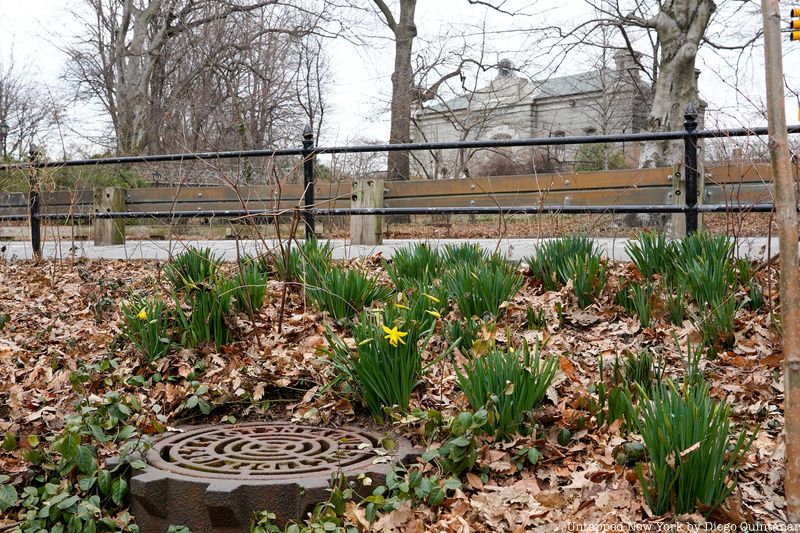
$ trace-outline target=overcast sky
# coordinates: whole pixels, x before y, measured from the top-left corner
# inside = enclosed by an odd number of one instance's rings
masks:
[[[390,79],[393,56],[388,30],[364,13],[362,26],[372,28],[371,33],[379,38],[370,40],[370,47],[358,47],[344,40],[331,41],[328,47],[334,84],[327,98],[330,108],[322,138],[325,144],[342,143],[358,138],[388,139],[388,100],[391,89]],[[18,65],[24,65],[27,73],[54,93],[63,91],[59,78],[64,68],[64,57],[57,45],[71,39],[78,29],[65,10],[65,3],[74,0],[0,0],[0,57],[6,62],[11,54]],[[759,47],[741,60],[738,86],[734,86],[732,61],[737,58],[730,54],[721,60],[710,48],[701,51],[698,66],[702,71],[700,82],[701,96],[708,101],[713,122],[732,127],[765,125],[756,110],[764,100],[763,48]],[[554,21],[580,12],[581,0],[559,1],[557,7],[547,5],[557,0],[541,0],[534,5],[538,13],[535,17],[509,17],[467,4],[466,0],[420,0],[417,12],[420,46],[436,41],[439,35],[477,28],[482,25],[492,30],[539,25],[544,18]],[[495,61],[495,55],[513,55],[516,48],[535,47],[535,35],[520,32],[490,41],[490,48],[506,48],[486,58]],[[98,120],[98,111],[84,106],[76,106],[69,110],[73,118],[80,121],[82,130],[95,136],[103,123]],[[784,51],[789,89],[800,89],[800,77],[792,75],[794,65],[800,59],[799,44],[784,43]],[[797,99],[787,93],[787,121],[798,123]],[[575,58],[561,66],[564,73],[573,73],[584,69]],[[756,31],[761,21],[759,17],[752,17],[743,32]],[[84,143],[77,132],[63,132],[71,143]],[[531,1],[509,0],[517,5],[532,5]],[[537,78],[535,71],[526,74]]]

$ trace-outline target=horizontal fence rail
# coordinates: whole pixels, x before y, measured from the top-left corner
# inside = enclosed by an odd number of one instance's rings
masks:
[[[600,206],[601,212],[626,208],[671,203],[673,177],[669,168],[659,168],[589,172],[572,172],[479,178],[394,182],[384,182],[383,214],[402,213],[429,214],[431,209],[445,208],[449,210],[475,207],[487,208],[474,213],[517,212],[522,208],[547,212],[581,209],[612,198],[615,204]],[[289,184],[280,188],[263,186],[152,188],[123,190],[126,210],[113,213],[96,211],[93,190],[48,192],[40,194],[40,203],[48,209],[38,215],[41,220],[90,220],[94,218],[143,218],[240,217],[250,214],[261,215],[296,209],[303,204],[303,185]],[[752,206],[769,202],[772,197],[772,171],[769,165],[731,165],[706,168],[705,204],[740,204]],[[352,192],[359,189],[348,182],[315,184],[315,214],[354,214],[360,211],[350,208]],[[0,193],[0,220],[28,220],[28,195],[23,193]],[[670,212],[681,212],[682,206],[670,206]],[[363,213],[377,213],[374,208]]]
[[[663,140],[684,140],[689,136],[699,139],[760,136],[768,135],[768,128],[763,127],[755,128],[737,128],[713,130],[701,130],[691,133],[685,131],[667,132],[648,132],[627,134],[570,136],[558,137],[538,137],[515,139],[432,142],[393,144],[374,144],[343,146],[315,147],[309,150],[297,148],[188,153],[111,157],[92,159],[65,160],[48,162],[44,161],[12,164],[0,164],[0,171],[16,169],[111,165],[125,164],[169,162],[186,162],[194,160],[213,160],[297,156],[305,157],[326,154],[367,153],[378,153],[398,151],[410,151],[456,149],[504,148],[628,142],[643,142]],[[788,133],[794,134],[800,133],[800,125],[794,125],[787,128]]]
[[[132,156],[47,162],[33,158],[29,163],[0,165],[0,171],[23,170],[31,173],[31,192],[0,194],[0,222],[28,221],[33,250],[38,255],[41,249],[40,221],[92,222],[96,242],[124,239],[126,221],[153,219],[219,218],[237,222],[268,220],[281,215],[300,213],[305,224],[307,237],[315,236],[315,216],[352,215],[368,222],[351,222],[351,235],[358,234],[360,240],[380,239],[380,215],[476,214],[578,214],[645,213],[684,214],[687,232],[696,231],[699,212],[772,212],[772,171],[769,165],[732,165],[707,168],[703,177],[697,175],[697,139],[765,135],[767,128],[746,128],[697,131],[694,111],[687,109],[685,131],[502,140],[315,147],[310,129],[304,131],[302,148]],[[565,172],[530,175],[418,181],[348,180],[335,183],[315,183],[314,168],[316,154],[328,154],[451,149],[475,149],[650,141],[684,140],[685,157],[682,176],[670,168],[659,168],[593,172]],[[194,187],[129,189],[103,188],[39,193],[36,183],[38,169],[63,167],[287,156],[303,156],[303,184],[284,184],[280,186]],[[800,125],[788,128],[789,133],[800,133]]]

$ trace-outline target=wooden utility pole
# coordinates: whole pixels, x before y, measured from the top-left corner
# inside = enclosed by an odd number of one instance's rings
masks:
[[[794,183],[791,172],[784,98],[781,42],[781,23],[778,0],[762,0],[766,62],[766,78],[769,128],[769,145],[773,171],[778,231],[780,242],[780,286],[781,320],[783,335],[784,373],[784,397],[786,456],[785,495],[787,503],[787,518],[790,523],[800,523],[800,428],[800,270],[798,266],[798,245],[797,202]]]

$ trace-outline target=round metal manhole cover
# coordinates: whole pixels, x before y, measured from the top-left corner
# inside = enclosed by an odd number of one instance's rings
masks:
[[[278,525],[301,517],[317,503],[329,499],[331,478],[346,478],[358,496],[367,497],[374,487],[383,483],[397,463],[411,462],[418,453],[405,438],[389,435],[395,445],[389,450],[382,447],[386,436],[356,428],[328,428],[282,423],[244,423],[235,425],[197,426],[181,429],[157,439],[146,455],[148,466],[130,479],[131,510],[142,533],[165,533],[171,524],[182,524],[194,531],[210,533],[248,532],[254,511],[266,510],[275,513]]]
[[[267,423],[250,423],[230,426],[202,427],[169,436],[159,440],[148,455],[148,463],[156,468],[191,477],[249,480],[262,480],[291,477],[324,475],[340,470],[361,466],[367,468],[383,455],[377,436],[367,432],[350,428],[338,429]]]

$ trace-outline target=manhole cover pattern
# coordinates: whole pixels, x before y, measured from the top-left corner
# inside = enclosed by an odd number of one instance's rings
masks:
[[[354,429],[338,429],[268,423],[251,423],[220,427],[208,426],[169,436],[158,441],[148,456],[148,462],[156,468],[192,477],[235,479],[275,479],[306,474],[318,475],[357,465],[370,466],[376,457],[375,448],[379,447],[374,435]]]

